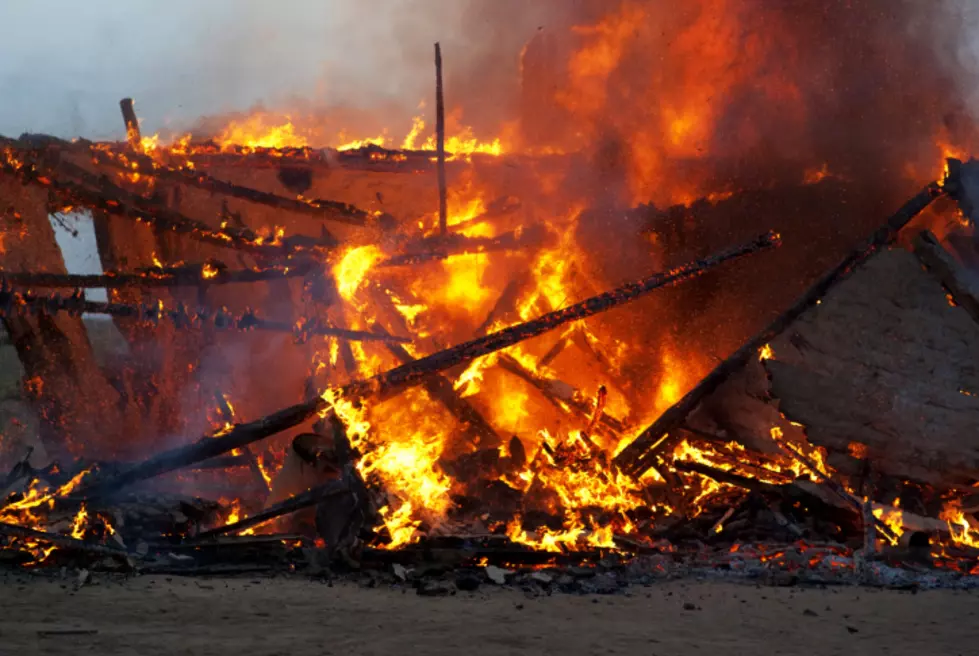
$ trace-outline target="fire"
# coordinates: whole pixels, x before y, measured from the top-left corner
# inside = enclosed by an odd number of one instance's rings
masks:
[[[763,361],[767,360],[771,360],[775,358],[774,352],[770,344],[766,344],[761,350],[759,355],[759,359]]]
[[[383,259],[384,255],[379,247],[372,245],[349,248],[340,258],[334,267],[333,271],[341,297],[350,302],[363,283],[366,277],[373,267]]]
[[[387,140],[383,135],[377,137],[350,141],[341,145],[336,147],[336,150],[341,152],[353,150],[356,150],[370,146],[384,147]]]
[[[211,263],[205,263],[202,269],[202,278],[206,280],[215,278],[219,273],[219,269]]]
[[[151,154],[160,148],[161,139],[158,133],[148,137],[145,136],[141,138],[140,145],[140,149],[147,154]]]
[[[979,529],[966,516],[958,502],[952,501],[947,503],[940,516],[941,519],[947,522],[952,540],[957,544],[974,548],[979,548]]]
[[[283,120],[259,111],[240,121],[231,121],[215,140],[221,148],[227,150],[239,146],[249,150],[266,149],[302,148],[309,146],[306,138],[298,134],[291,118],[287,116]]]
[[[79,511],[73,520],[71,531],[71,537],[78,539],[83,539],[87,527],[88,515],[85,505],[82,504]]]
[[[900,499],[896,499],[892,508],[876,507],[872,510],[874,517],[882,521],[891,531],[896,536],[901,536],[904,532],[904,523],[903,512],[900,508]]]

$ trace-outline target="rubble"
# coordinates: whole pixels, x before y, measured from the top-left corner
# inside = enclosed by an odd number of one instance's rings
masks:
[[[399,586],[428,598],[506,586],[527,594],[616,594],[673,577],[710,577],[777,585],[865,585],[890,588],[974,587],[979,579],[979,465],[976,360],[979,337],[979,300],[959,259],[932,233],[918,229],[912,252],[897,243],[918,216],[944,195],[968,205],[967,165],[950,161],[948,178],[926,186],[764,328],[710,371],[650,403],[643,347],[633,351],[597,328],[610,312],[658,291],[715,276],[720,265],[752,255],[761,260],[782,241],[774,230],[686,260],[677,257],[600,291],[579,255],[575,218],[558,227],[519,213],[525,201],[450,217],[443,125],[435,154],[440,194],[431,231],[416,231],[411,218],[303,197],[329,164],[308,151],[241,152],[201,145],[147,152],[130,104],[124,103],[128,144],[69,143],[36,135],[0,142],[0,178],[24,229],[17,246],[43,253],[39,270],[21,254],[3,259],[0,315],[22,362],[51,462],[38,469],[29,452],[0,481],[0,560],[15,567],[76,569],[78,588],[103,572],[181,575],[296,574]],[[92,209],[106,274],[70,275],[59,262],[45,212],[68,204]],[[94,361],[80,314],[109,314],[139,364],[112,369]],[[448,273],[462,257],[511,273],[474,309],[464,306],[472,287],[429,284],[431,271]],[[262,388],[244,414],[199,367],[213,357]],[[289,384],[247,361],[268,336],[282,333],[295,359],[284,362]],[[218,178],[219,168],[237,160],[263,168],[296,198]],[[293,228],[252,229],[228,200],[283,212]],[[409,171],[433,153],[382,151],[369,147],[339,160],[412,161]],[[177,410],[192,394],[210,411],[195,424]],[[89,301],[80,288],[109,288],[109,302]],[[418,316],[439,301],[445,312],[426,324]],[[36,293],[32,287],[78,289],[69,296]],[[148,436],[142,447],[119,456],[118,446]],[[312,237],[308,220],[331,220]],[[467,321],[450,321],[461,305]]]

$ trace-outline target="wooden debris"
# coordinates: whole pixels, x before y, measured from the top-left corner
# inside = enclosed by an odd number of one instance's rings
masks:
[[[349,484],[345,481],[331,481],[331,482],[294,496],[240,521],[200,533],[197,537],[202,540],[212,537],[229,533],[236,533],[262,524],[278,517],[295,512],[302,509],[314,506],[322,502],[326,498],[350,492]]]
[[[344,340],[409,343],[411,339],[388,335],[380,335],[370,332],[327,327],[313,321],[302,323],[299,328],[286,323],[259,318],[253,313],[247,312],[238,316],[229,314],[222,310],[215,312],[202,308],[192,312],[182,306],[169,310],[158,305],[141,305],[88,301],[79,292],[67,297],[57,295],[44,296],[28,292],[15,292],[5,285],[2,272],[0,274],[0,316],[11,317],[32,314],[53,314],[64,312],[72,316],[84,314],[96,314],[133,319],[155,325],[168,318],[177,328],[188,328],[192,326],[210,325],[223,330],[232,329],[244,331],[253,330],[326,336]]]

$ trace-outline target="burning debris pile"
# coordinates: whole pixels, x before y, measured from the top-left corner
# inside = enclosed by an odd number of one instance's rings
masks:
[[[928,185],[827,272],[842,244],[807,246],[806,208],[826,211],[852,191],[824,165],[791,182],[714,194],[670,209],[593,207],[549,182],[577,165],[574,153],[508,157],[500,143],[446,136],[443,116],[430,143],[414,147],[424,127],[417,123],[403,150],[388,150],[377,140],[320,150],[288,141],[288,129],[257,136],[244,124],[232,124],[217,141],[179,140],[169,145],[141,135],[132,102],[125,100],[126,143],[69,142],[37,134],[0,140],[0,317],[25,370],[24,391],[39,419],[39,435],[9,430],[0,441],[0,558],[25,568],[74,564],[145,572],[224,573],[273,569],[385,569],[404,581],[427,569],[453,570],[464,588],[480,567],[489,579],[605,592],[625,582],[704,568],[821,581],[966,582],[979,573],[979,450],[978,301],[963,263],[975,258],[969,241],[943,230],[940,239],[915,221],[972,215],[977,164],[950,159],[943,180]],[[48,216],[91,212],[104,273],[86,276],[66,273]],[[82,316],[103,315],[119,331],[125,354],[98,358]],[[695,320],[712,312],[729,325],[706,336]],[[108,289],[108,302],[88,300],[84,289]],[[439,595],[441,584],[419,581],[419,590]],[[789,307],[773,318],[750,308]],[[795,287],[773,290],[777,278],[793,278]]]

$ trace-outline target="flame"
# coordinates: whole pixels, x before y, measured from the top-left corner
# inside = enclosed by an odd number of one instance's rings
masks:
[[[384,147],[387,141],[386,137],[382,135],[377,137],[350,141],[341,145],[336,147],[336,150],[341,152],[360,149],[369,146]]]
[[[944,520],[948,525],[952,540],[957,544],[968,547],[975,548],[979,548],[979,530],[965,515],[959,502],[953,500],[947,503],[940,515],[940,519]]]
[[[240,121],[231,121],[215,140],[223,150],[229,150],[238,146],[247,150],[264,149],[303,148],[308,146],[307,139],[297,133],[291,118],[287,116],[283,120],[265,113],[257,112]]]
[[[759,356],[759,360],[763,361],[767,360],[771,360],[775,358],[774,352],[770,344],[766,344],[761,350]]]
[[[71,534],[72,537],[80,540],[84,538],[85,531],[87,527],[88,515],[85,505],[82,504],[79,511],[74,518],[72,523]]]
[[[206,280],[215,278],[219,273],[219,269],[211,263],[205,263],[202,269],[202,278]]]
[[[344,300],[351,301],[374,266],[383,259],[384,255],[379,247],[372,245],[349,248],[341,257],[333,269],[333,273],[337,282],[338,292]]]
[[[891,508],[875,507],[872,512],[874,517],[882,521],[891,531],[895,536],[900,537],[904,532],[904,523],[903,512],[900,508],[900,499],[896,499]]]

